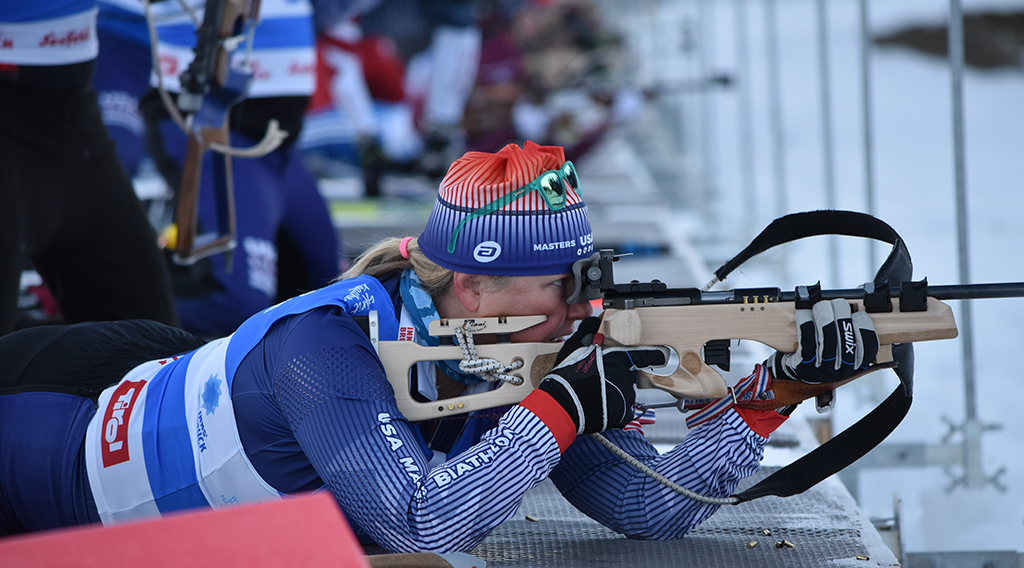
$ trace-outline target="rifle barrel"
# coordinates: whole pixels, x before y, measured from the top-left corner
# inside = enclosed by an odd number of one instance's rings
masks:
[[[1010,282],[1008,283],[997,283],[927,286],[927,295],[940,300],[979,299],[1024,297],[1024,282]]]
[[[955,285],[927,285],[926,296],[941,300],[991,299],[1000,298],[1024,297],[1024,282],[1010,282],[1004,283],[965,284]],[[858,299],[864,297],[864,290],[860,288],[853,288],[849,289],[821,290],[822,299]],[[794,301],[796,292],[782,292],[779,298],[783,301]],[[890,288],[891,297],[896,298],[901,296],[901,287],[895,286]]]
[[[630,309],[636,307],[649,307],[679,305],[735,304],[739,303],[800,302],[841,299],[870,301],[875,304],[889,302],[883,296],[866,294],[866,287],[839,289],[815,290],[809,298],[798,301],[797,291],[784,291],[777,288],[748,288],[714,291],[703,291],[696,288],[668,288],[662,283],[657,281],[645,283],[633,282],[629,284],[616,284],[609,288],[602,288],[604,308]],[[927,297],[943,300],[958,300],[1024,297],[1024,282],[994,283],[951,285],[931,285],[924,280],[890,287],[888,298],[900,300],[902,309],[913,311],[924,308]]]

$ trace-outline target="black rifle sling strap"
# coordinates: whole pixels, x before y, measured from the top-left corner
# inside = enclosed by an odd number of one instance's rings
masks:
[[[752,487],[735,495],[739,503],[768,495],[785,497],[801,493],[853,463],[879,444],[900,424],[911,406],[913,389],[913,344],[892,345],[893,358],[898,364],[894,370],[901,382],[889,397],[862,419],[808,454],[777,471]],[[889,225],[870,215],[848,211],[822,210],[792,214],[775,220],[752,241],[745,249],[715,272],[719,281],[750,258],[773,247],[807,237],[830,235],[842,235],[868,238],[892,244],[892,250],[875,275],[874,284],[878,286],[903,283],[912,279],[912,262],[904,242]]]

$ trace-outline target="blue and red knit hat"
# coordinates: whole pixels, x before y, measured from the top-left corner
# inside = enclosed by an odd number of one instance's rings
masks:
[[[563,147],[543,146],[527,141],[522,148],[515,144],[509,144],[496,153],[469,152],[454,162],[440,185],[439,194],[425,229],[418,239],[418,246],[430,260],[443,267],[462,273],[496,275],[550,275],[570,272],[573,263],[593,253],[593,239],[586,206],[580,195],[574,166],[565,160]]]

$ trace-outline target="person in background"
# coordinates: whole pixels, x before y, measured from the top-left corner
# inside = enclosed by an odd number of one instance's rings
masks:
[[[342,175],[353,166],[360,168],[366,183],[366,196],[380,196],[380,180],[384,174],[422,176],[434,185],[445,173],[449,165],[466,150],[463,116],[475,82],[480,59],[481,33],[476,21],[478,4],[475,0],[364,0],[333,6],[325,0],[316,2],[321,75],[309,114],[311,133],[302,143],[310,158],[328,175]]]
[[[352,168],[359,169],[364,182],[364,197],[381,197],[381,179],[386,172],[409,170],[423,150],[423,139],[415,127],[413,106],[407,102],[404,89],[405,69],[393,41],[385,36],[363,36],[357,13],[341,21],[333,22],[317,32],[318,83],[306,115],[307,135],[300,143],[313,171],[324,177],[335,177]]]
[[[429,58],[429,79],[421,92],[422,113],[419,119],[420,129],[424,134],[425,147],[420,160],[420,168],[428,175],[440,178],[452,163],[466,148],[463,119],[467,103],[476,81],[480,61],[481,32],[476,20],[477,1],[472,0],[425,0],[425,9],[431,23],[430,42],[427,51]]]
[[[149,85],[152,68],[149,31],[147,26],[142,2],[138,0],[98,0],[97,36],[103,48],[98,56],[93,81],[101,111],[103,121],[115,143],[119,157],[130,177],[135,178],[150,158],[147,151],[145,120],[138,107],[141,100],[150,89]],[[157,5],[156,10],[166,7]]]
[[[168,270],[159,251],[155,232],[149,223],[100,116],[92,80],[99,48],[96,28],[97,0],[43,0],[36,2],[5,2],[0,5],[0,134],[0,335],[14,330],[18,316],[17,298],[23,270],[29,266],[39,273],[55,299],[64,322],[147,318],[171,325],[179,324]]]
[[[209,339],[229,334],[248,317],[282,300],[325,285],[348,265],[326,204],[295,146],[314,84],[316,63],[313,44],[312,6],[308,1],[264,0],[249,62],[254,75],[249,96],[234,106],[228,119],[233,147],[251,147],[262,139],[272,118],[289,134],[281,147],[259,158],[232,158],[237,240],[230,267],[224,255],[211,256],[188,266],[178,266],[167,253],[182,329]],[[119,0],[104,0],[104,29],[117,40],[118,49],[107,58],[101,53],[102,82],[107,100],[124,101],[139,92],[140,69],[116,64],[118,60],[146,57],[148,70],[149,44],[137,40],[147,27],[141,9]],[[171,118],[156,90],[146,88],[139,103],[148,141],[148,152],[162,177],[177,194],[185,162],[186,135]],[[173,94],[179,90],[178,78],[191,62],[196,41],[195,24],[176,2],[154,4],[163,85]],[[199,232],[217,227],[214,161],[207,154],[202,165],[198,205]],[[138,137],[134,129],[113,126],[126,141]],[[193,13],[203,16],[203,2],[192,2]],[[114,123],[119,114],[113,104],[107,116]],[[244,45],[233,53],[236,64],[246,50]]]

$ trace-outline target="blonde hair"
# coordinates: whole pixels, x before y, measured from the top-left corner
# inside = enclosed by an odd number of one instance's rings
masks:
[[[419,247],[416,238],[412,238],[407,244],[408,259],[403,256],[400,249],[402,238],[386,238],[361,253],[355,261],[337,280],[342,280],[362,275],[366,275],[381,279],[394,272],[414,269],[424,288],[433,299],[437,300],[453,283],[454,271],[438,265],[425,256]],[[508,281],[509,276],[486,276],[498,287],[504,286]]]
[[[415,237],[407,243],[408,258],[403,257],[400,248],[401,238],[389,238],[379,242],[362,253],[348,269],[338,279],[346,279],[365,274],[380,279],[391,273],[411,268],[415,271],[426,291],[435,299],[451,286],[454,273],[450,270],[437,265],[426,257],[419,248]]]

